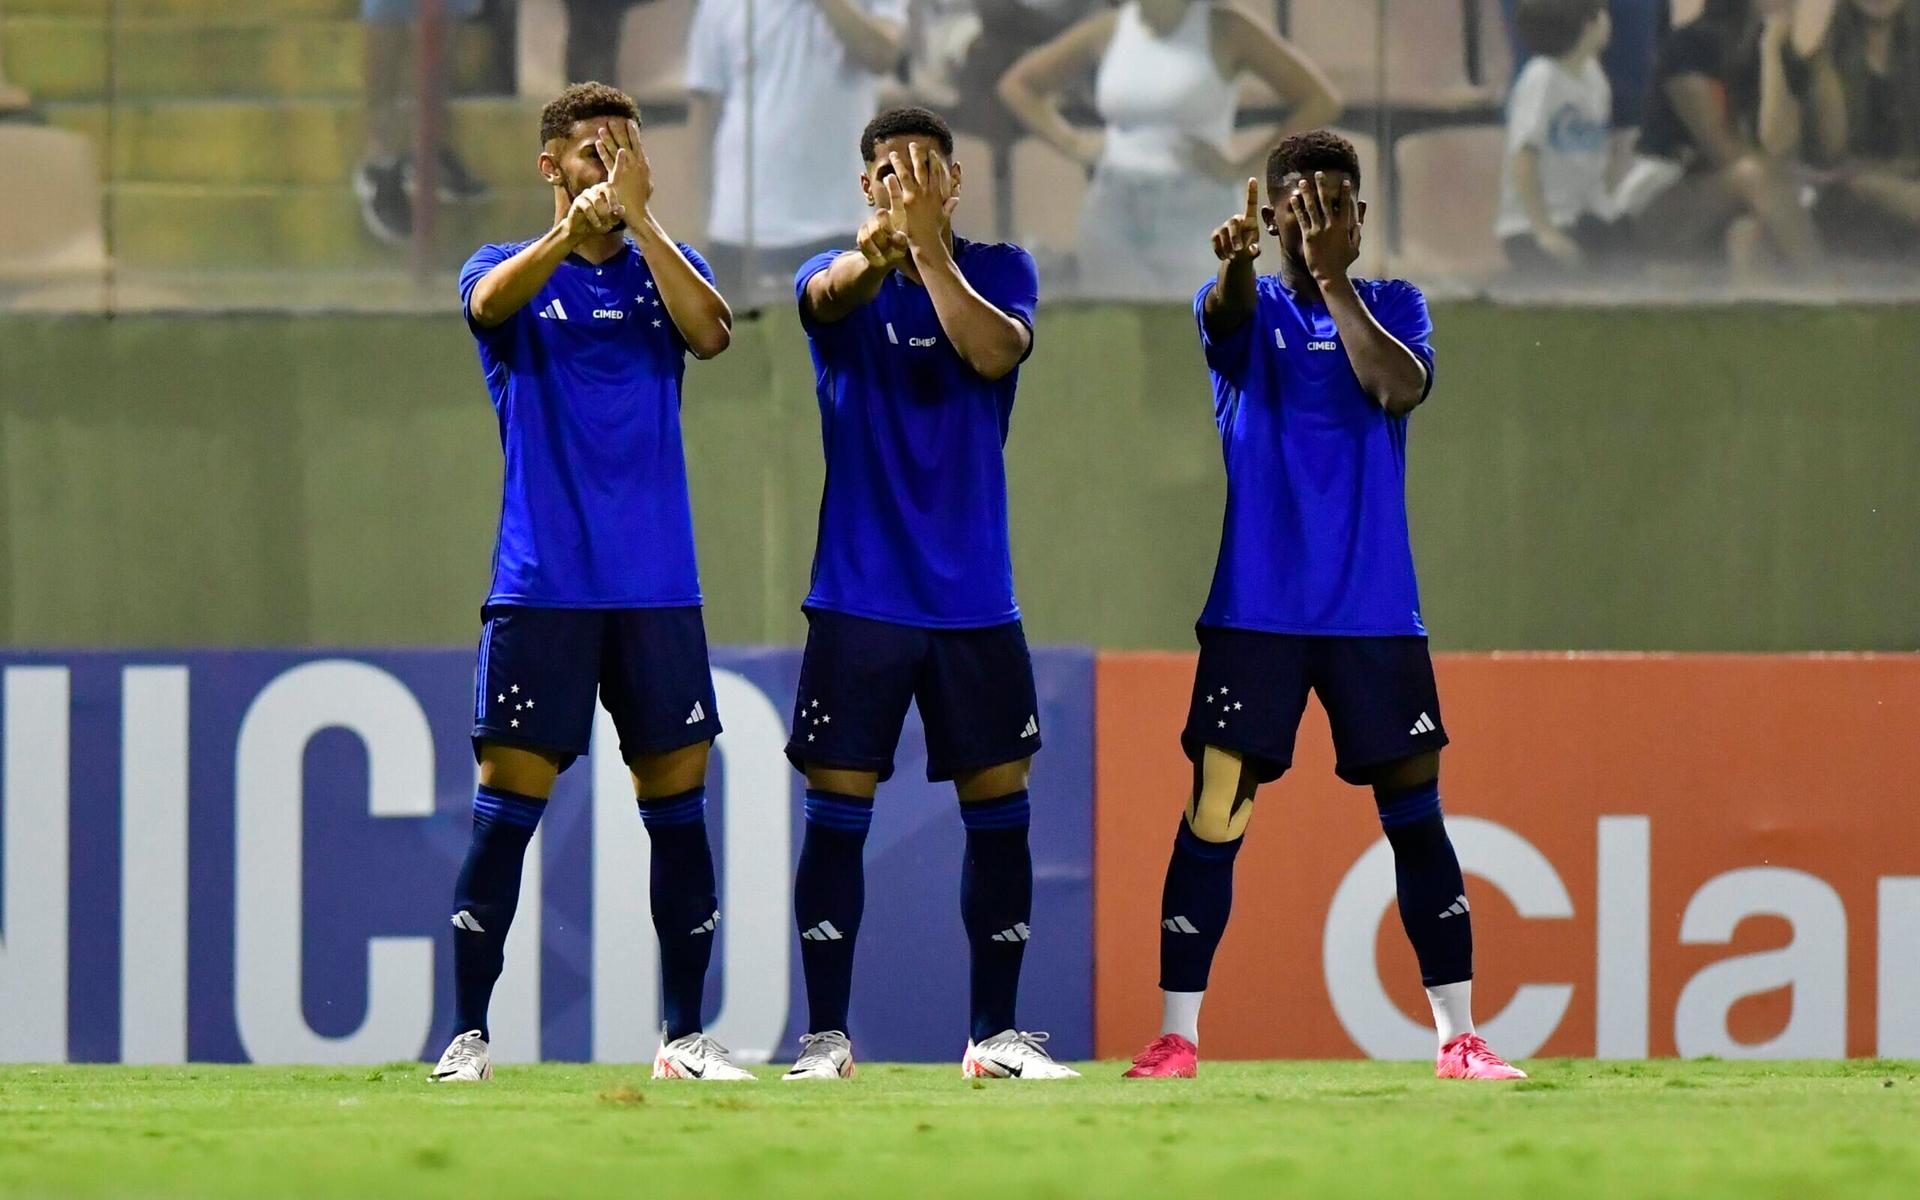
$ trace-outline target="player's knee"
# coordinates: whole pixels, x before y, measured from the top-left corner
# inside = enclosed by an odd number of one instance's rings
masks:
[[[1438,779],[1434,777],[1422,782],[1399,785],[1377,782],[1373,786],[1378,815],[1383,829],[1390,833],[1396,830],[1423,823],[1440,817],[1442,810]]]
[[[1030,782],[1031,757],[1017,761],[960,773],[955,779],[956,795],[961,803],[966,804],[994,801],[1027,790]]]
[[[1244,836],[1252,816],[1252,804],[1259,782],[1257,775],[1241,757],[1209,747],[1196,775],[1195,791],[1186,813],[1186,823],[1192,833],[1203,841],[1221,843],[1234,841]]]
[[[479,749],[479,782],[483,787],[495,788],[542,800],[550,795],[560,769],[558,758],[545,752],[494,742],[482,742]]]
[[[704,785],[707,773],[711,742],[707,740],[691,745],[653,754],[635,754],[628,762],[636,794],[642,801],[679,795]]]

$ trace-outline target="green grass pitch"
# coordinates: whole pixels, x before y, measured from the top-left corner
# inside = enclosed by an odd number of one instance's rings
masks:
[[[852,1085],[783,1085],[764,1067],[758,1084],[653,1083],[639,1067],[549,1065],[503,1068],[489,1086],[428,1086],[417,1063],[374,1069],[226,1067],[0,1067],[0,1196],[638,1197],[973,1198],[1072,1197],[1232,1200],[1242,1197],[1660,1197],[1701,1198],[1920,1197],[1920,1062],[1775,1063],[1535,1061],[1532,1080],[1516,1084],[1439,1083],[1415,1063],[1214,1063],[1195,1081],[1121,1082],[1116,1064],[1090,1064],[1082,1081],[967,1083],[953,1066],[866,1065]]]

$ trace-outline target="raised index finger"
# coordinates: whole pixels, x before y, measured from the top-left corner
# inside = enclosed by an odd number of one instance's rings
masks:
[[[1256,222],[1258,215],[1257,211],[1258,203],[1258,180],[1250,177],[1247,181],[1247,192],[1245,218],[1249,223]]]

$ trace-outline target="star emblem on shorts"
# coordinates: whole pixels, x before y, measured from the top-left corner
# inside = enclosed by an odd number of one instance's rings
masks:
[[[1226,727],[1227,722],[1225,720],[1221,720],[1217,722],[1218,728],[1223,729]]]
[[[807,741],[811,743],[815,741],[815,735],[810,733],[807,736]]]
[[[510,728],[519,728],[520,723],[519,719],[515,718],[510,721]]]
[[[513,694],[518,694],[521,690],[518,684],[510,685],[509,692]]]
[[[656,319],[652,321],[652,327],[657,329],[662,327],[663,323],[662,320]]]
[[[506,698],[504,693],[496,694],[496,701],[504,703]]]
[[[1240,711],[1243,707],[1242,702],[1235,702],[1233,705],[1233,711]],[[531,702],[529,702],[529,707],[531,706]]]

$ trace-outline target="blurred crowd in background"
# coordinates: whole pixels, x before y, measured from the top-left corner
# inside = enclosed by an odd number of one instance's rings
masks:
[[[1368,213],[1360,270],[1409,276],[1441,292],[1685,297],[1735,294],[1910,295],[1920,282],[1920,0],[366,0],[265,0],[240,7],[207,0],[0,0],[0,306],[403,306],[421,301],[474,243],[533,235],[551,219],[552,201],[534,172],[538,107],[570,79],[615,82],[640,100],[664,223],[707,253],[737,304],[786,297],[794,267],[824,246],[846,246],[863,215],[857,134],[880,106],[919,102],[949,117],[958,135],[964,235],[1019,240],[1037,254],[1050,294],[1121,300],[1186,300],[1213,269],[1208,233],[1231,213],[1280,136],[1324,125],[1344,131],[1359,148]]]

